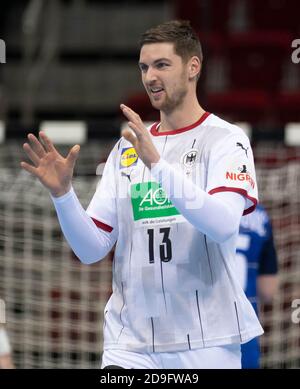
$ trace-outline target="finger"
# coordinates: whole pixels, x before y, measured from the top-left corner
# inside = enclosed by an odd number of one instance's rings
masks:
[[[74,145],[76,146],[73,146],[68,155],[66,159],[67,159],[67,163],[73,168],[78,157],[80,150],[80,146],[78,145]]]
[[[23,148],[25,152],[29,158],[34,164],[36,166],[38,166],[40,162],[40,159],[28,143],[25,143],[23,146]]]
[[[130,108],[127,106],[123,104],[120,105],[120,106],[123,113],[126,117],[128,120],[133,121],[137,123],[140,122],[142,123],[140,116]]]
[[[131,108],[124,104],[120,104],[120,107],[122,111],[125,110],[127,110],[129,113],[129,111],[135,113]]]
[[[132,109],[123,104],[120,105],[120,106],[124,114],[129,121],[128,124],[130,128],[134,131],[138,138],[146,131],[146,128],[139,115],[135,113]]]
[[[23,169],[35,176],[39,176],[38,175],[37,171],[38,169],[31,165],[25,162],[21,162],[20,164]]]
[[[56,151],[56,150],[52,142],[48,137],[43,131],[40,131],[39,134],[40,139],[43,141],[44,146],[46,150],[46,151],[50,152],[52,151]]]
[[[128,125],[133,132],[134,134],[138,139],[138,140],[142,139],[143,135],[145,135],[145,130],[144,126],[141,130],[140,126],[139,126],[134,123],[129,121],[128,124]]]
[[[122,132],[122,136],[128,141],[135,147],[136,147],[137,139],[137,137],[134,132],[130,129],[124,129]]]
[[[41,158],[46,154],[45,150],[43,146],[39,141],[32,133],[28,134],[28,138],[30,142],[32,148],[37,155]]]

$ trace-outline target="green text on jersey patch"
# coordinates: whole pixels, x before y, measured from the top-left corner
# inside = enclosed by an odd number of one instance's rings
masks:
[[[179,212],[167,197],[165,192],[157,182],[146,182],[142,183],[134,184],[131,187],[131,199],[132,203],[134,220],[149,219],[179,215]]]

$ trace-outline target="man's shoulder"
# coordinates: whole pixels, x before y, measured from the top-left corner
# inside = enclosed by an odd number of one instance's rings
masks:
[[[207,125],[220,130],[225,134],[223,135],[231,135],[229,134],[236,135],[245,135],[245,132],[238,126],[225,120],[218,116],[214,114],[210,114],[206,123],[206,125]]]
[[[125,151],[131,148],[133,148],[132,144],[123,137],[120,137],[116,143],[115,142],[113,149],[112,147],[111,154],[112,154],[115,156],[116,156],[123,153]]]
[[[244,131],[239,127],[213,114],[211,114],[207,119],[205,124],[206,128],[203,140],[208,150],[219,150],[221,144],[225,148],[227,144],[230,148],[231,145],[240,142],[244,144],[249,142],[245,139],[248,139]]]

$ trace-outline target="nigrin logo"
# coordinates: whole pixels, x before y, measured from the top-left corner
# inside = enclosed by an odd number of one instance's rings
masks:
[[[251,185],[252,189],[253,188],[255,187],[255,183],[254,181],[249,174],[245,173],[240,173],[226,172],[226,179],[232,180],[235,181],[249,181]]]

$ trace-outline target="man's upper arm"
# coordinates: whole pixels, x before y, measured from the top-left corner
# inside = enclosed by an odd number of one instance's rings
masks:
[[[117,144],[110,154],[103,171],[103,174],[98,185],[95,193],[87,209],[87,213],[93,220],[97,227],[111,233],[116,234],[118,229],[117,212],[117,207],[116,202],[117,198],[116,177],[116,171],[115,167],[117,150]]]
[[[235,192],[243,196],[246,200],[244,215],[253,211],[256,207],[258,195],[257,190],[256,178],[253,155],[248,138],[243,133],[235,132],[228,135],[213,147],[209,163],[208,171],[207,192],[211,194],[228,191]]]

